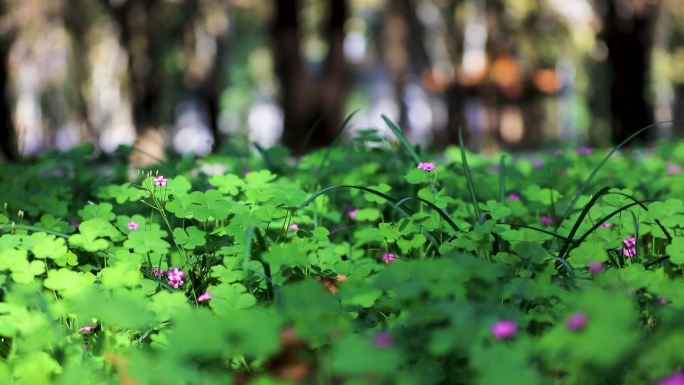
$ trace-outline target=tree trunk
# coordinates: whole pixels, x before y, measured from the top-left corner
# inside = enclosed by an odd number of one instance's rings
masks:
[[[315,114],[323,117],[321,127],[313,135],[310,147],[315,148],[326,146],[332,143],[343,119],[344,105],[349,87],[349,77],[347,63],[344,53],[344,25],[347,19],[348,9],[346,0],[329,0],[329,18],[327,31],[328,54],[325,61],[325,67],[322,81],[323,87],[319,88],[317,100],[321,102]]]
[[[12,107],[9,100],[8,90],[9,86],[8,62],[7,61],[12,39],[11,36],[0,36],[0,151],[6,160],[12,161],[18,158],[16,138],[12,116]],[[5,11],[3,2],[0,2],[0,15],[3,15]]]
[[[88,61],[88,50],[84,40],[93,19],[93,15],[89,7],[90,3],[74,0],[67,3],[67,7],[63,17],[64,18],[65,26],[71,35],[73,51],[73,57],[75,69],[72,71],[74,78],[76,93],[75,107],[79,122],[85,125],[87,135],[91,138],[96,138],[97,134],[91,124],[88,111],[88,95],[86,85],[89,70]]]
[[[625,2],[608,0],[605,21],[604,35],[608,48],[608,63],[610,75],[611,127],[613,142],[619,143],[640,129],[653,123],[653,109],[651,105],[646,99],[647,81],[652,43],[651,35],[654,16],[653,8],[647,5],[639,6],[631,4],[631,16],[619,7],[630,7]],[[647,131],[638,138],[643,141],[647,139],[652,135]]]
[[[151,36],[155,28],[159,28],[154,19],[156,6],[160,4],[158,0],[148,0],[126,1],[119,5],[113,5],[107,0],[101,0],[109,10],[110,14],[117,24],[120,30],[121,45],[126,49],[128,56],[129,81],[134,125],[138,136],[153,127],[159,126],[156,118],[157,100],[159,96],[159,84],[158,75],[153,72],[160,70],[159,48]]]
[[[299,155],[309,149],[331,144],[342,119],[343,106],[348,87],[347,67],[343,49],[344,39],[344,23],[347,17],[347,7],[346,0],[330,0],[326,36],[328,44],[328,53],[324,63],[324,69],[320,78],[316,78],[307,70],[305,60],[301,52],[301,30],[298,12],[300,4],[298,0],[275,0],[275,17],[272,32],[275,52],[276,72],[280,81],[280,100],[284,116],[284,129],[281,142]]]
[[[672,119],[676,122],[684,122],[684,84],[680,83],[674,85],[674,96],[672,112],[673,112]],[[684,132],[681,127],[677,127],[682,123],[678,123],[673,126],[672,133],[675,137],[681,138]]]
[[[400,128],[405,132],[411,131],[408,125],[407,106],[404,97],[405,88],[407,83],[409,62],[408,41],[409,28],[407,24],[407,17],[406,0],[395,0],[387,3],[387,8],[384,23],[384,55],[385,63],[390,73],[394,91],[395,102],[398,108],[398,123]]]
[[[309,95],[311,86],[304,67],[304,59],[300,49],[301,31],[298,12],[299,12],[299,0],[275,0],[275,17],[274,30],[275,62],[276,72],[280,81],[280,100],[284,115],[282,141],[284,145],[294,150],[298,150],[306,134],[309,122],[309,112],[311,101]]]

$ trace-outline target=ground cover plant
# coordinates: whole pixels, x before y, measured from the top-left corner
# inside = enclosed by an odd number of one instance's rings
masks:
[[[319,150],[292,162],[283,148],[263,149],[257,156],[237,145],[204,159],[177,158],[146,170],[129,171],[126,160],[131,149],[121,148],[113,159],[101,160],[86,146],[67,153],[49,153],[28,164],[11,164],[0,167],[0,284],[0,384],[261,384],[682,384],[684,353],[684,232],[684,172],[684,143],[663,143],[651,150],[614,151],[565,148],[524,158],[478,156],[455,146],[435,155],[410,146],[390,122],[399,139],[395,144],[368,130],[347,144]]]

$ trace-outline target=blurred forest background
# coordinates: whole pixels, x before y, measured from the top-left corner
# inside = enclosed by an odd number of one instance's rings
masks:
[[[602,145],[618,142],[653,121],[684,120],[684,0],[0,0],[0,136],[4,159],[17,159],[55,148],[67,149],[87,140],[108,153],[121,144],[147,145],[146,151],[157,154],[154,144],[165,143],[180,152],[208,153],[231,141],[269,146],[281,142],[295,153],[330,144],[346,115],[359,108],[345,136],[373,127],[388,132],[379,115],[386,114],[416,143],[440,147],[457,142],[457,128],[462,125],[469,146],[482,151],[534,149],[560,143]],[[684,132],[668,124],[652,132],[651,138]]]

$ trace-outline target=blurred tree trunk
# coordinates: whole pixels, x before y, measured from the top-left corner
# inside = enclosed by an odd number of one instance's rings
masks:
[[[78,0],[69,0],[63,14],[64,23],[71,36],[71,40],[73,52],[72,54],[75,68],[72,72],[74,76],[74,87],[76,88],[75,109],[80,123],[85,125],[87,134],[90,138],[96,137],[96,133],[90,122],[88,111],[87,92],[86,84],[88,77],[89,70],[88,61],[88,48],[85,39],[94,17],[88,1]]]
[[[444,92],[447,106],[447,125],[443,132],[443,137],[437,141],[438,145],[451,145],[458,144],[458,130],[461,129],[463,139],[466,144],[469,140],[469,129],[465,114],[465,100],[475,94],[475,90],[471,87],[463,83],[459,76],[460,63],[465,50],[464,43],[464,25],[456,24],[455,15],[457,7],[461,5],[462,0],[450,0],[444,10],[444,19],[450,33],[446,38],[451,44],[447,45],[450,58],[454,68],[455,76]]]
[[[8,56],[12,40],[11,36],[12,32],[8,32],[0,38],[0,151],[4,158],[11,161],[17,159],[18,155],[15,132],[12,117],[12,107],[8,98],[9,81],[8,66]],[[0,16],[4,16],[6,10],[4,2],[0,2]]]
[[[330,145],[342,120],[344,104],[348,88],[348,80],[347,67],[343,49],[344,41],[344,25],[348,12],[346,0],[330,0],[327,7],[329,11],[326,32],[328,52],[324,62],[324,68],[320,76],[314,76],[307,69],[307,63],[301,52],[301,40],[302,34],[299,17],[300,2],[296,0],[275,0],[275,17],[272,30],[275,55],[276,72],[280,81],[280,100],[284,115],[282,143],[297,153],[302,153],[309,149]]]
[[[323,87],[319,89],[319,97],[320,103],[317,115],[323,116],[322,125],[311,141],[312,148],[330,145],[343,119],[344,105],[349,88],[349,76],[347,63],[344,51],[344,44],[345,32],[344,27],[348,14],[347,0],[325,0],[329,5],[328,23],[326,33],[328,48],[328,54],[325,61],[322,83]]]
[[[673,85],[674,87],[674,98],[672,112],[672,119],[676,122],[684,122],[684,84],[680,83],[677,83]],[[675,123],[672,129],[672,134],[680,138],[684,135],[684,131],[681,126],[681,123]]]
[[[394,91],[395,102],[398,108],[398,123],[403,132],[411,131],[408,125],[407,108],[404,96],[408,76],[409,54],[408,39],[409,41],[408,12],[409,0],[396,0],[387,2],[387,9],[385,14],[384,27],[384,59],[390,73]]]
[[[227,30],[208,32],[206,26],[207,21],[202,18],[202,4],[197,0],[187,0],[184,4],[184,15],[187,20],[193,20],[185,24],[185,58],[183,87],[191,96],[201,104],[202,112],[206,114],[208,127],[214,139],[212,149],[214,150],[220,147],[223,141],[223,136],[219,129],[220,99],[221,92],[225,85],[222,73],[228,51]],[[212,40],[216,47],[212,58],[207,58],[205,53],[199,53],[198,45],[207,44],[201,39]],[[210,11],[224,11],[219,4],[208,4],[218,8]]]
[[[647,88],[647,79],[650,68],[650,56],[652,45],[652,29],[655,16],[654,7],[643,2],[628,2],[621,0],[608,0],[606,5],[603,35],[608,47],[608,64],[611,75],[610,84],[611,114],[611,126],[613,142],[619,143],[640,129],[653,123],[653,109],[650,103],[646,98]],[[641,141],[649,138],[650,130],[638,137]]]
[[[153,38],[154,28],[159,28],[163,25],[161,20],[155,20],[161,14],[155,9],[159,3],[159,0],[145,0],[127,1],[114,5],[108,0],[102,0],[120,30],[121,45],[126,49],[129,58],[128,63],[129,71],[130,97],[132,105],[134,123],[138,136],[150,129],[159,126],[160,121],[155,117],[159,96],[159,76],[153,71],[159,71],[161,62],[159,46]]]

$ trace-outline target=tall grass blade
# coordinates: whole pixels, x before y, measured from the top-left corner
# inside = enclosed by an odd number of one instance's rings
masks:
[[[602,159],[589,176],[583,183],[571,202],[558,224],[558,227],[569,216],[580,197],[586,191],[593,179],[613,154],[640,134],[652,128],[666,124],[679,123],[676,121],[664,121],[662,122],[658,122],[647,126],[634,133],[617,145]]]
[[[505,180],[506,172],[505,163],[506,157],[507,156],[503,155],[500,157],[499,166],[499,188],[500,202],[503,204],[505,201]]]
[[[578,218],[573,225],[568,235],[567,240],[559,253],[558,257],[564,259],[566,254],[570,248],[571,242],[584,219],[588,214],[591,209],[603,195],[607,194],[610,191],[611,187],[606,186],[601,189],[597,194],[593,195],[591,199],[583,209]]]
[[[384,114],[381,117],[392,131],[395,136],[399,141],[403,147],[409,154],[412,158],[415,164],[417,164],[421,162],[420,158],[407,139],[400,129]]]
[[[254,226],[250,226],[247,230],[245,237],[245,240],[243,246],[243,259],[242,263],[244,278],[246,281],[249,277],[248,265],[251,260],[252,250],[252,245],[254,238],[256,229]]]
[[[304,201],[299,207],[300,210],[305,207],[318,197],[333,190],[343,188],[356,189],[370,193],[380,197],[388,201],[400,212],[405,216],[409,216],[415,212],[409,208],[403,205],[404,202],[410,199],[414,199],[426,204],[429,207],[438,213],[449,225],[453,230],[457,232],[461,231],[455,223],[446,213],[431,202],[428,201],[421,198],[405,198],[401,200],[401,202],[390,196],[381,192],[364,186],[348,185],[336,185],[327,187],[318,191]]]
[[[465,174],[468,186],[475,215],[475,219],[474,223],[481,223],[482,216],[479,207],[474,185],[472,177],[467,161],[466,153],[465,152],[465,148],[462,137],[462,129],[463,128],[459,127],[458,132],[458,137],[460,150],[463,169]]]
[[[331,150],[337,143],[342,134],[348,126],[351,119],[361,110],[358,108],[353,111],[346,117],[337,131],[330,146],[326,148],[323,158],[319,164],[316,173],[316,178],[314,186],[318,184],[320,179],[321,171],[326,165],[330,155]]]

